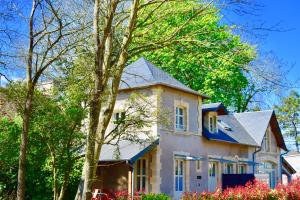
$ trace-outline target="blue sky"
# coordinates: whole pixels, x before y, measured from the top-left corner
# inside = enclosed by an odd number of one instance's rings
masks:
[[[265,33],[268,35],[259,41],[255,40],[254,43],[256,43],[259,50],[266,52],[272,51],[280,59],[284,62],[288,64],[287,68],[294,64],[294,66],[288,75],[287,75],[290,80],[293,81],[300,79],[300,0],[286,0],[282,1],[278,0],[258,0],[257,2],[262,5],[261,10],[256,12],[257,16],[251,16],[247,15],[241,16],[232,16],[235,22],[243,24],[248,23],[252,23],[255,21],[260,21],[265,23],[265,26],[271,26],[279,23],[278,28],[286,30],[277,32],[275,31],[268,31]],[[253,39],[248,37],[249,40]]]
[[[234,22],[243,24],[248,23],[252,23],[255,21],[259,21],[264,22],[266,26],[270,26],[279,23],[281,28],[288,30],[283,32],[264,32],[269,35],[258,41],[248,36],[246,39],[253,43],[257,45],[258,50],[265,52],[273,51],[278,58],[287,63],[288,63],[287,67],[288,69],[289,65],[295,64],[291,72],[287,75],[290,80],[293,81],[300,79],[300,0],[287,0],[283,1],[277,0],[256,0],[259,4],[263,6],[260,10],[256,12],[257,16],[248,16],[250,15],[239,16],[235,15],[231,16],[225,16],[231,18]],[[27,9],[29,12],[31,3],[29,0],[24,0],[19,2],[19,4],[22,4],[22,10],[26,11]]]

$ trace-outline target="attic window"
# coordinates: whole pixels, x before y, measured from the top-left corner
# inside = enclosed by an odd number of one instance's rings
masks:
[[[214,133],[218,132],[217,131],[217,116],[210,116],[209,119],[209,132]]]
[[[226,123],[224,121],[218,120],[219,125],[225,130],[230,131],[232,131],[232,128]]]

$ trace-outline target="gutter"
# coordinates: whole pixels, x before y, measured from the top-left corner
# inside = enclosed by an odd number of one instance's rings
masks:
[[[255,163],[255,158],[256,152],[257,154],[260,150],[261,152],[261,147],[259,147],[257,151],[256,149],[255,153],[254,151],[252,155],[253,163]],[[255,164],[253,164],[253,174],[255,174]]]
[[[283,165],[282,167],[283,160],[283,156],[289,153],[290,151],[291,150],[287,150],[286,152],[280,154],[280,172],[281,178],[280,179],[282,183],[282,173]]]

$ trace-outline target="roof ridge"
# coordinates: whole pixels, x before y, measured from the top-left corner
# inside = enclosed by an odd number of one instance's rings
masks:
[[[233,115],[238,114],[242,114],[253,113],[266,112],[272,112],[275,110],[271,109],[267,109],[269,110],[265,110],[253,111],[248,111],[237,113],[232,113]]]

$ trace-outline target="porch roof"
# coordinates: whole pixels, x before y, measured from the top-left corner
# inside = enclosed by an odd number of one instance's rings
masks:
[[[137,160],[148,152],[155,148],[159,143],[158,139],[152,142],[146,142],[142,144],[135,143],[127,140],[120,141],[118,145],[113,145],[107,144],[103,145],[99,159],[99,161],[127,161],[131,163],[135,162]]]

